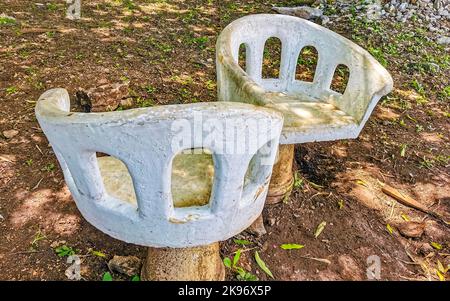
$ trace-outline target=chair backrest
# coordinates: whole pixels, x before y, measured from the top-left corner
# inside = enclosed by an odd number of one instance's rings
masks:
[[[63,89],[54,89],[46,92],[40,97],[36,107],[36,116],[56,155],[63,170],[66,182],[83,216],[96,227],[110,235],[121,240],[142,245],[160,247],[185,247],[206,244],[226,239],[245,229],[258,215],[262,209],[283,123],[282,116],[275,111],[246,104],[219,102],[164,106],[103,113],[83,113],[69,112],[70,102],[67,91]],[[171,175],[173,158],[183,150],[192,148],[206,148],[212,152],[215,170],[211,197],[208,205],[198,207],[174,208],[171,194]],[[96,157],[97,152],[109,154],[122,161],[126,166],[131,176],[138,204],[138,208],[109,196],[104,187]],[[244,144],[236,145],[237,137],[248,137]]]
[[[235,81],[230,84],[234,87],[245,84],[244,91],[253,85],[243,82],[241,78],[247,75],[256,84],[271,92],[287,92],[297,94],[303,94],[306,98],[310,98],[331,103],[353,117],[359,122],[363,121],[367,111],[371,112],[378,99],[392,90],[392,79],[388,72],[366,51],[349,40],[321,26],[303,19],[290,16],[269,14],[248,15],[231,23],[220,34],[217,44],[217,63],[219,100],[231,100],[227,81]],[[271,37],[279,38],[282,46],[279,77],[274,79],[262,79],[262,66],[265,43]],[[307,46],[315,47],[318,53],[318,60],[313,83],[294,79],[300,51]],[[346,65],[349,69],[349,77],[347,87],[343,94],[337,93],[330,88],[335,71],[338,65]],[[246,69],[243,75],[239,70],[238,59],[239,49],[242,44],[246,46]],[[252,86],[256,93],[260,93],[257,87]],[[253,102],[264,102],[263,98]]]

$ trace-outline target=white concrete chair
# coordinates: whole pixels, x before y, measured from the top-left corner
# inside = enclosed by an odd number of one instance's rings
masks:
[[[217,81],[219,101],[236,101],[260,105],[273,108],[284,114],[284,125],[280,143],[286,145],[309,142],[354,138],[358,136],[380,98],[392,90],[393,82],[389,74],[367,51],[345,38],[319,25],[297,17],[269,14],[248,15],[231,23],[223,30],[218,39],[216,47]],[[266,41],[272,37],[278,38],[282,43],[279,78],[262,78],[263,53]],[[296,80],[295,74],[299,55],[305,46],[312,46],[318,51],[318,60],[313,82]],[[334,91],[330,88],[337,65],[346,65],[349,70],[349,77],[346,89],[343,94]],[[240,45],[245,45],[246,53],[246,70],[241,69],[238,62]],[[289,154],[293,157],[293,147],[290,147]]]
[[[46,91],[40,98],[36,107],[36,116],[56,155],[63,171],[65,180],[82,215],[97,228],[113,237],[129,243],[158,248],[189,248],[211,244],[227,239],[246,229],[262,212],[282,127],[283,119],[281,114],[273,110],[246,104],[220,102],[162,106],[103,113],[82,113],[70,112],[69,94],[63,88]],[[207,149],[200,154],[183,154],[184,149]],[[109,156],[97,157],[96,153],[108,154]]]
[[[282,136],[280,140],[282,144],[289,144],[352,138],[357,137],[379,99],[392,90],[393,84],[391,76],[367,51],[345,38],[321,26],[303,19],[283,15],[262,14],[243,17],[229,24],[219,36],[217,44],[217,78],[219,101],[237,101],[270,106],[284,113],[285,123]],[[279,38],[282,44],[279,78],[262,78],[262,62],[265,42],[272,37]],[[314,46],[318,53],[318,62],[313,83],[295,80],[295,72],[300,51],[306,46]],[[347,87],[343,94],[337,93],[330,88],[335,69],[340,64],[348,66],[350,72]],[[239,48],[242,43],[246,46],[246,70],[242,70],[238,63]]]

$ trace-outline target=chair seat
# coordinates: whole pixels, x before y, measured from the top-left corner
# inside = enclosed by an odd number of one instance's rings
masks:
[[[267,106],[281,112],[284,116],[284,123],[281,140],[280,138],[281,143],[301,143],[319,141],[354,138],[354,131],[358,126],[355,119],[333,105],[307,96],[291,95],[285,93],[273,92],[267,92],[267,98],[270,102]]]
[[[181,154],[175,157],[173,161],[172,178],[172,196],[175,207],[203,206],[209,202],[214,174],[214,166],[211,154],[201,153],[203,154]],[[98,157],[98,163],[105,187],[108,194],[113,197],[135,205],[137,207],[136,197],[131,177],[126,166],[122,161],[110,156]]]

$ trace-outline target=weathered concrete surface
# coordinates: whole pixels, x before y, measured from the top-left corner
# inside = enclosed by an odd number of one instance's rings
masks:
[[[239,103],[221,102],[164,106],[103,113],[71,113],[69,95],[65,89],[54,89],[46,92],[40,97],[36,107],[36,117],[52,146],[62,168],[66,182],[83,216],[97,228],[117,239],[146,246],[181,248],[206,245],[227,239],[247,228],[260,214],[264,205],[283,121],[282,115],[271,109]],[[179,193],[189,198],[180,200],[181,207],[175,207],[171,182],[175,156],[184,150],[193,148],[206,148],[213,154],[214,176],[210,199],[207,205],[199,199],[192,200],[186,190]],[[133,197],[130,189],[117,193],[117,189],[108,191],[108,179],[105,188],[96,153],[104,153],[122,161],[130,174],[138,206],[129,202]],[[177,120],[194,130],[198,114],[213,119],[220,126],[213,132],[200,131],[200,140],[189,137],[190,146],[173,144],[178,136],[188,135],[178,127],[172,128]],[[248,135],[259,138],[253,141],[256,148],[248,149],[242,153],[222,153],[222,143]],[[112,182],[120,185],[124,168],[117,168],[118,175],[112,174],[112,169],[102,162],[103,172]],[[244,123],[249,120],[264,122],[250,134]],[[206,194],[203,189],[208,183],[191,186],[200,195]],[[231,130],[237,135],[230,139],[224,130]],[[206,168],[203,179],[210,182]],[[185,202],[195,206],[182,207]],[[186,175],[192,181],[190,170]]]
[[[168,248],[149,248],[147,258],[141,273],[141,280],[156,280],[179,281],[223,281],[225,278],[225,270],[219,252],[219,243],[214,243],[206,246],[187,248],[180,248],[176,249]]]
[[[367,51],[343,37],[325,28],[306,20],[290,16],[280,15],[259,14],[243,17],[229,24],[219,36],[216,47],[218,97],[220,101],[236,101],[268,106],[281,111],[286,119],[280,140],[281,144],[290,144],[341,139],[356,138],[359,134],[379,99],[392,90],[393,84],[391,76]],[[279,78],[262,78],[262,61],[265,42],[272,37],[280,38],[282,44],[282,48]],[[295,72],[299,54],[305,45],[317,48],[319,58],[313,83],[295,80]],[[344,94],[337,93],[330,88],[335,69],[340,64],[346,65],[350,71],[348,84]],[[238,64],[239,47],[242,43],[246,48],[246,70],[242,70]]]

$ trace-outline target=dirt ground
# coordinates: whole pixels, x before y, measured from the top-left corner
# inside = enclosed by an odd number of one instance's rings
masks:
[[[100,280],[108,270],[107,263],[114,255],[134,255],[144,260],[145,248],[120,242],[100,232],[83,219],[72,200],[55,157],[34,116],[35,101],[47,89],[64,86],[72,96],[79,89],[87,90],[114,84],[127,86],[126,93],[109,110],[165,104],[215,101],[215,41],[222,28],[238,17],[252,13],[271,12],[271,4],[286,5],[301,4],[301,1],[243,1],[185,0],[83,1],[81,21],[71,21],[65,18],[66,1],[39,1],[43,6],[36,5],[33,1],[2,0],[0,4],[0,12],[17,19],[14,23],[0,25],[0,131],[17,130],[18,134],[10,138],[0,137],[0,280],[66,280],[65,271],[69,266],[65,257],[58,256],[54,250],[59,246],[67,246],[82,257],[81,272],[84,280]],[[395,90],[382,99],[358,139],[296,145],[296,181],[294,191],[286,202],[266,208],[264,212],[267,234],[259,238],[244,232],[237,237],[252,242],[242,247],[232,239],[221,244],[222,257],[233,257],[238,248],[242,250],[239,266],[262,280],[272,279],[257,266],[253,252],[258,252],[277,280],[365,280],[371,256],[380,256],[382,280],[438,280],[440,276],[450,278],[439,266],[447,267],[450,263],[450,233],[448,225],[429,215],[402,205],[380,191],[381,183],[387,183],[437,212],[450,222],[450,107],[450,53],[435,42],[431,33],[412,22],[399,25],[387,21],[367,22],[349,16],[326,26],[369,50],[393,74]],[[408,220],[422,222],[425,228],[420,238],[408,238],[398,231]],[[279,50],[269,45],[265,60],[266,74],[276,74],[276,66],[279,62]],[[304,66],[297,69],[298,75],[309,79],[315,63],[313,52],[305,53]],[[283,250],[280,244],[303,244],[303,249]],[[341,72],[333,84],[339,86],[345,79],[345,72]],[[327,223],[321,234],[315,239],[316,228],[323,222]],[[227,268],[227,279],[236,279],[236,271]],[[131,280],[125,276],[113,273],[114,279]]]

